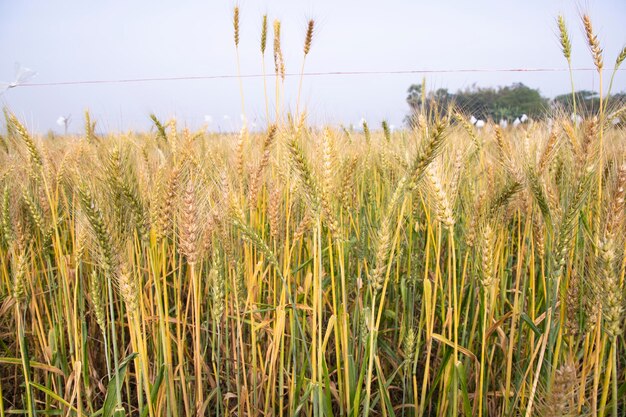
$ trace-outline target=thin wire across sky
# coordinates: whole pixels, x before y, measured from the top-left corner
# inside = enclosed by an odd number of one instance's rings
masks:
[[[567,68],[460,68],[456,69],[424,69],[369,71],[371,70],[350,71],[335,71],[295,73],[286,73],[285,76],[292,77],[303,75],[306,77],[331,76],[387,75],[424,74],[459,73],[486,73],[545,72],[567,72],[571,70]],[[112,79],[80,80],[71,80],[51,82],[29,83],[19,84],[14,87],[34,87],[95,84],[113,84],[132,83],[198,80],[226,79],[241,78],[249,79],[252,78],[272,77],[275,75],[265,74],[244,74],[240,75],[234,74],[221,74],[217,75],[186,76],[164,77],[130,78]],[[578,72],[586,72],[597,71],[597,68],[572,68],[571,71]],[[618,71],[625,71],[621,67]],[[614,71],[608,69],[605,71]]]

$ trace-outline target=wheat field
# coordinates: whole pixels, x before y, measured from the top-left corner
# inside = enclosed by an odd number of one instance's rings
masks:
[[[154,128],[150,132],[101,135],[86,112],[84,133],[48,139],[33,134],[7,109],[5,131],[0,138],[0,415],[113,416],[443,416],[515,416],[626,415],[626,380],[624,324],[626,143],[624,129],[610,123],[624,108],[602,109],[579,124],[556,112],[551,122],[532,121],[519,128],[501,128],[493,124],[476,130],[462,109],[450,108],[417,115],[411,128],[393,132],[386,128],[360,131],[308,125],[304,110],[290,117],[278,111],[263,131],[222,134],[191,131],[153,116]],[[281,51],[274,41],[276,97],[281,98]],[[240,38],[235,14],[235,45]],[[304,57],[312,45],[308,34]]]

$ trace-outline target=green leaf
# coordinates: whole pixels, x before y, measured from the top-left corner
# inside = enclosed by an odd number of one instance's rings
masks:
[[[105,399],[102,410],[103,417],[112,417],[120,414],[120,410],[116,410],[117,405],[116,403],[117,395],[116,388],[118,377],[120,382],[120,385],[125,378],[127,366],[138,354],[136,353],[132,353],[121,362],[115,375],[111,379],[108,384]],[[121,409],[122,415],[124,415],[124,411]]]
[[[165,365],[162,365],[156,378],[152,386],[149,400],[153,405],[156,401],[156,400],[160,386],[163,380],[164,373],[166,369]],[[145,417],[148,413],[149,409],[149,406],[142,409],[141,417]]]
[[[325,359],[322,362],[322,378],[324,382],[323,392],[324,396],[321,400],[323,401],[322,406],[323,406],[324,414],[331,416],[333,415],[332,408],[332,396],[330,388],[331,384],[330,379],[328,368]]]
[[[531,319],[527,314],[528,313],[523,312],[520,317],[533,331],[537,336],[541,336],[542,334],[541,330],[535,325]]]
[[[34,382],[30,382],[30,386],[31,386],[41,391],[61,404],[78,414],[78,410],[60,396],[49,389],[39,384]],[[83,416],[88,414],[82,413]],[[38,413],[42,413],[41,411]]]
[[[376,364],[376,369],[379,376],[377,379],[378,381],[380,396],[382,397],[384,405],[389,416],[395,417],[395,413],[389,395],[389,384],[385,382],[384,375],[379,362],[377,359]]]
[[[309,382],[305,391],[301,397],[300,398],[297,405],[295,406],[294,417],[298,415],[304,406],[308,404],[309,400],[310,394],[313,388],[313,385]]]
[[[465,416],[470,417],[472,416],[472,411],[468,394],[467,377],[463,363],[459,361],[456,367],[457,369],[457,373],[459,376],[459,380],[461,387],[462,403],[463,409]]]

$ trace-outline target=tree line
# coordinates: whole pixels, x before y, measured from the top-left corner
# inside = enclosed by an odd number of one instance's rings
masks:
[[[464,112],[472,115],[478,119],[498,121],[503,120],[510,122],[524,115],[534,119],[540,119],[548,116],[555,111],[561,111],[571,116],[574,112],[574,99],[576,103],[577,113],[583,115],[597,113],[601,99],[597,92],[587,90],[583,90],[557,96],[551,99],[542,96],[538,89],[533,89],[521,83],[515,83],[509,86],[493,88],[473,86],[464,90],[459,90],[455,93],[450,93],[448,89],[442,88],[423,94],[423,84],[413,84],[408,88],[406,99],[411,111],[406,121],[413,121],[413,116],[420,113],[431,114],[454,104]],[[614,109],[626,103],[626,93],[623,92],[602,98],[607,109]]]

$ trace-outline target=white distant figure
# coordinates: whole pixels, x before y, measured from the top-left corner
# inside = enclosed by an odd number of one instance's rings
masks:
[[[67,115],[69,116],[61,116],[57,119],[56,123],[64,128],[64,134],[67,135],[68,127],[70,122],[71,116],[72,115]]]
[[[222,116],[224,123],[224,125],[219,125],[218,123],[218,128],[221,132],[222,126],[224,129],[228,129],[232,130],[232,124],[230,121],[230,116],[228,115],[224,115]]]
[[[478,120],[472,115],[470,118],[470,122],[473,126],[474,125],[476,124]]]
[[[0,83],[0,94],[4,93],[8,89],[16,87],[27,82],[34,77],[37,73],[29,68],[23,67],[20,63],[15,63],[15,77],[13,82],[7,83]]]
[[[554,124],[554,120],[552,118],[548,118],[547,121],[547,123],[548,129],[552,129],[552,128]]]
[[[513,123],[514,128],[515,127],[518,127],[521,123],[520,119],[518,118],[516,118]]]
[[[525,114],[523,114],[520,119],[521,122],[524,123],[529,119],[527,115]]]
[[[574,113],[572,113],[571,118],[571,119],[576,125],[580,124],[583,120],[583,118],[581,116]]]
[[[503,119],[501,119],[499,123],[499,124],[501,128],[505,128],[509,125],[508,124],[507,120]]]
[[[211,115],[205,115],[204,118],[205,123],[209,124],[209,125],[213,123],[213,119]]]
[[[618,117],[615,118],[611,121],[614,126],[619,124],[621,123],[621,119]]]
[[[479,119],[475,122],[475,124],[476,128],[481,129],[485,126],[485,122],[483,120]]]

